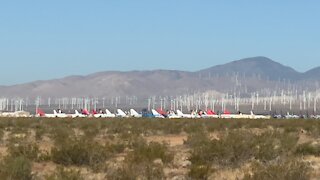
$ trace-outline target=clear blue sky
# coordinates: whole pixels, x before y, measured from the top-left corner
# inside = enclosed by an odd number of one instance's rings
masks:
[[[0,84],[7,85],[42,79],[58,78],[70,75],[83,75],[106,70],[134,70],[173,69],[193,71],[247,57],[258,56],[265,56],[292,67],[299,71],[304,71],[320,65],[320,0],[270,0],[266,1],[258,0],[241,0],[237,1],[213,0],[88,0],[56,0],[52,1],[36,0],[29,1],[23,0],[2,0],[0,4],[0,60],[1,64],[0,79]]]

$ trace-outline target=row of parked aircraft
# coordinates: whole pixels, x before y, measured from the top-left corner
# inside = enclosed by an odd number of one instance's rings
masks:
[[[320,115],[316,115],[300,114],[302,115],[290,114],[289,112],[285,115],[278,114],[273,116],[274,119],[320,119]]]
[[[216,114],[213,110],[203,111],[193,111],[189,114],[184,114],[181,110],[164,112],[164,111],[160,109],[154,110],[156,109],[151,109],[151,113],[138,113],[136,110],[132,109],[127,113],[120,109],[117,109],[116,113],[112,113],[107,109],[103,112],[102,110],[90,112],[86,110],[81,110],[81,114],[77,109],[74,114],[68,114],[64,113],[60,110],[53,110],[53,114],[46,114],[42,109],[37,109],[36,115],[37,117],[60,118],[65,118],[69,117],[73,118],[82,117],[108,118],[122,117],[123,118],[128,117],[132,117],[139,118],[144,117],[167,118],[171,119],[180,118],[215,118],[238,119],[242,118],[249,119],[270,119],[272,116],[259,115],[255,115],[251,110],[251,114],[243,114],[239,112],[238,114],[233,114],[227,111],[222,114]]]
[[[182,111],[178,110],[176,111],[177,113],[170,111],[168,113],[164,113],[164,112],[160,110],[156,111],[157,110],[152,110],[152,112],[156,117],[159,116],[171,118],[214,118],[233,119],[270,119],[271,117],[272,116],[259,115],[255,115],[251,110],[251,113],[249,114],[244,114],[239,112],[238,114],[233,114],[227,111],[226,111],[222,114],[218,114],[211,110],[203,111],[193,111],[189,114],[184,114]]]

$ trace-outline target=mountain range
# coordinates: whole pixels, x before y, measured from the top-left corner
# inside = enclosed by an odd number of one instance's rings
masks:
[[[316,82],[320,82],[320,67],[315,68],[303,73],[298,72],[291,67],[285,66],[270,59],[265,57],[253,57],[234,61],[224,64],[193,72],[170,70],[132,71],[127,72],[113,71],[109,71],[96,73],[85,76],[71,76],[59,79],[40,81],[36,81],[28,83],[9,86],[0,86],[0,97],[35,97],[39,96],[46,97],[100,97],[131,96],[144,97],[156,95],[179,95],[212,90],[220,92],[227,92],[237,90],[249,93],[253,91],[258,91],[262,89],[270,89],[283,86],[289,83],[293,86],[304,88],[318,88]]]

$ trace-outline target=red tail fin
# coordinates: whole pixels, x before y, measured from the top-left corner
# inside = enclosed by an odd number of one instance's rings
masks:
[[[163,115],[167,115],[168,114],[159,108],[156,110],[159,114]]]
[[[87,115],[89,115],[90,114],[87,109],[83,109],[82,112],[82,114]]]
[[[36,110],[36,114],[42,117],[43,116],[45,116],[45,114],[43,110],[39,108],[37,109]]]
[[[227,110],[226,111],[225,109],[224,114],[229,114],[227,115],[231,114],[231,112]]]
[[[216,113],[211,110],[210,108],[207,112],[208,115],[215,115]]]

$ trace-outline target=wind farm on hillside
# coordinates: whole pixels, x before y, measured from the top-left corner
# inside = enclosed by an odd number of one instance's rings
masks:
[[[27,111],[35,115],[38,107],[49,113],[56,109],[61,109],[65,112],[71,113],[75,110],[81,110],[96,111],[107,108],[114,112],[121,108],[128,113],[130,109],[135,109],[139,112],[150,113],[152,109],[159,109],[163,111],[180,111],[187,113],[194,111],[206,111],[211,110],[217,114],[222,114],[226,112],[237,113],[248,113],[252,112],[276,117],[290,115],[296,115],[300,117],[318,117],[319,107],[320,90],[317,68],[305,73],[300,73],[288,67],[282,65],[264,57],[257,57],[243,59],[225,64],[194,72],[155,70],[157,71],[105,72],[93,74],[86,77],[74,76],[56,80],[43,81],[4,87],[0,88],[0,91],[12,97],[0,97],[0,111],[4,112]],[[111,78],[117,78],[117,81],[107,81]]]

